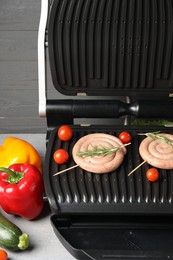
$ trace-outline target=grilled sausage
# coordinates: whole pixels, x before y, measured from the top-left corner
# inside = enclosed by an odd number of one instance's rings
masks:
[[[106,173],[111,172],[116,169],[120,166],[123,160],[126,153],[126,148],[121,146],[123,145],[121,141],[116,137],[108,134],[100,133],[93,133],[95,134],[90,134],[80,138],[74,146],[72,152],[73,158],[76,163],[77,164],[83,169],[90,172],[102,174],[102,173]],[[108,155],[102,156],[104,155],[82,157],[77,155],[78,152],[81,151],[93,150],[95,148],[108,148],[121,147],[117,152]]]
[[[139,148],[139,152],[142,158],[149,164],[155,167],[162,169],[173,169],[173,147],[172,145],[167,143],[160,139],[153,139],[149,137],[146,137],[141,143]],[[164,136],[172,140],[173,140],[173,135],[169,134],[161,134]]]

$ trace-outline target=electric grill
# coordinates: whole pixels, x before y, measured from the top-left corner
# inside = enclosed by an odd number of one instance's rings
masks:
[[[142,162],[138,149],[141,142],[145,137],[137,134],[157,131],[173,133],[172,126],[134,125],[134,119],[163,120],[171,120],[173,108],[172,96],[173,74],[173,0],[168,0],[51,0],[42,0],[41,16],[38,39],[39,87],[39,111],[41,116],[47,116],[47,148],[44,165],[43,174],[46,192],[52,212],[51,223],[58,238],[71,254],[78,259],[173,259],[173,170],[160,170],[160,180],[152,184],[146,180],[145,173],[151,166],[146,163],[129,176],[129,172]],[[75,165],[71,153],[74,145],[79,138],[87,134],[101,132],[117,136],[123,130],[129,131],[132,136],[132,143],[127,148],[127,153],[121,166],[114,172],[100,175],[85,171],[79,167],[63,173],[57,176],[52,176],[57,172]],[[46,71],[48,55],[52,80],[55,88],[62,96],[58,99],[47,99]],[[71,126],[74,134],[72,140],[65,142],[58,139],[57,130],[63,123]],[[70,156],[68,163],[61,165],[56,164],[53,159],[53,154],[59,147],[67,150]],[[90,119],[93,124],[86,124]]]

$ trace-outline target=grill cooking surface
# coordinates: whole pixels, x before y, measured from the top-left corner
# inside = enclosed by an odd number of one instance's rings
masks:
[[[130,176],[128,177],[129,172],[142,162],[138,149],[141,141],[146,137],[137,135],[137,134],[145,131],[139,126],[137,131],[134,127],[127,129],[131,134],[133,139],[131,145],[127,147],[127,153],[121,166],[115,171],[111,173],[101,175],[87,172],[78,167],[72,170],[63,173],[57,176],[52,176],[57,172],[67,168],[75,164],[71,156],[71,152],[74,145],[79,138],[87,134],[102,132],[118,136],[119,133],[125,129],[114,127],[105,128],[100,126],[94,127],[77,127],[73,127],[74,134],[73,139],[69,142],[63,142],[58,139],[57,134],[57,128],[53,131],[48,144],[44,170],[44,178],[47,194],[52,208],[55,212],[59,211],[63,213],[70,213],[72,214],[79,213],[136,213],[149,214],[158,213],[162,214],[173,213],[173,206],[172,202],[173,198],[173,170],[159,170],[160,174],[160,180],[154,183],[151,183],[146,179],[145,174],[150,165],[146,163]],[[70,156],[68,163],[60,166],[55,163],[53,159],[53,153],[60,148],[67,149]],[[154,129],[149,127],[146,132],[158,131],[159,129]],[[162,132],[168,132],[168,130],[163,129]]]

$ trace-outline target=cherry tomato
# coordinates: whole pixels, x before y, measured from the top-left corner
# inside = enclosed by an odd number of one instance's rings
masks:
[[[0,259],[3,260],[7,260],[8,259],[8,255],[6,251],[2,249],[0,249]]]
[[[60,140],[64,141],[68,141],[72,138],[73,134],[72,128],[70,126],[65,125],[61,126],[58,130],[58,136]]]
[[[55,151],[53,157],[55,162],[59,164],[63,164],[68,161],[69,156],[68,152],[64,149],[59,149]]]
[[[130,142],[132,138],[130,134],[130,133],[124,131],[120,133],[118,137],[119,137],[119,139],[123,142],[121,143],[126,144]]]
[[[146,175],[147,179],[152,182],[154,182],[158,180],[159,178],[159,174],[158,170],[154,168],[151,168],[147,170]]]

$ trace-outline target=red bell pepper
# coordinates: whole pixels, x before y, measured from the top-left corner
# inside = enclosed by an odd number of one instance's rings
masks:
[[[0,168],[0,205],[6,213],[19,215],[29,220],[36,218],[41,212],[43,208],[44,204],[43,196],[44,188],[43,180],[41,175],[37,168],[33,165],[29,164],[14,164],[7,168]]]

